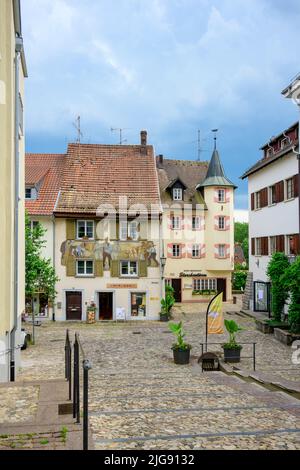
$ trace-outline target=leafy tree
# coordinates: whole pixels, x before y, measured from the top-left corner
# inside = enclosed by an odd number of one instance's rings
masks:
[[[245,289],[247,278],[247,271],[243,270],[235,270],[233,274],[233,289],[238,291],[243,290]]]
[[[283,312],[284,306],[288,298],[289,294],[289,290],[286,283],[283,278],[283,274],[290,268],[290,265],[287,256],[283,253],[274,253],[268,265],[267,270],[267,274],[271,281],[272,307],[272,316],[275,321],[281,322],[281,317]]]
[[[248,263],[249,255],[249,224],[247,223],[236,222],[234,226],[234,237],[235,243],[240,243],[242,247],[247,263]]]
[[[27,297],[32,298],[37,293],[43,293],[48,296],[50,301],[54,301],[56,294],[55,285],[58,280],[50,259],[46,259],[41,256],[41,250],[45,245],[44,234],[45,236],[46,230],[38,223],[32,230],[30,224],[30,220],[27,213],[25,216],[25,292]]]
[[[300,333],[300,256],[298,256],[293,264],[291,264],[282,276],[282,281],[285,286],[285,289],[290,292],[290,302],[288,312],[288,317],[290,329],[291,333]]]

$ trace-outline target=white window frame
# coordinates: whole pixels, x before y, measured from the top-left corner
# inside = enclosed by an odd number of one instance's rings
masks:
[[[36,200],[37,198],[37,191],[35,187],[26,187],[25,190],[25,200]],[[26,197],[26,191],[29,191],[30,189],[30,197]]]
[[[218,247],[218,257],[224,259],[226,258],[226,245],[224,244],[219,244]]]
[[[285,180],[285,200],[289,201],[290,200],[294,199],[295,195],[295,191],[294,178],[292,177]],[[291,182],[292,195],[290,197],[288,194],[289,189],[288,186],[289,182]]]
[[[221,203],[225,203],[226,201],[226,190],[224,189],[218,189],[218,202]],[[224,196],[221,196],[222,195]]]
[[[120,276],[123,277],[130,278],[134,278],[138,277],[138,263],[137,261],[127,260],[121,260],[120,263]],[[123,274],[122,270],[123,266],[123,265],[127,264],[127,266],[128,274]],[[135,264],[136,272],[132,274],[130,273],[131,269],[131,265],[134,263]]]
[[[81,219],[76,221],[76,239],[78,240],[82,240],[86,238],[87,238],[90,240],[94,240],[95,234],[95,225],[93,220],[85,220]],[[84,223],[84,231],[85,235],[83,237],[79,237],[79,225],[80,223]],[[92,237],[88,237],[87,234],[87,225],[88,223],[92,223]]]
[[[128,222],[123,220],[124,221],[120,221],[119,228],[119,239],[122,241],[126,241],[129,239],[133,241],[138,241],[139,239],[138,222],[136,221],[132,221]]]
[[[198,244],[194,244],[192,247],[192,258],[199,258],[201,255],[201,246]]]
[[[182,201],[183,197],[183,192],[182,188],[173,188],[173,200],[178,201]]]
[[[219,230],[225,230],[226,228],[226,220],[225,216],[218,216],[218,226]],[[222,219],[223,223],[221,225],[221,221]]]
[[[201,227],[201,220],[200,216],[192,216],[192,230],[199,230]]]
[[[284,238],[286,238],[285,244],[286,248],[286,255],[289,256],[296,256],[295,253],[291,253],[290,250],[290,238],[295,236],[297,234],[291,234],[293,235],[288,235]]]
[[[172,249],[172,254],[173,258],[180,258],[181,252],[181,248],[180,244],[173,244]],[[178,251],[177,249],[178,247]]]
[[[199,291],[208,290],[217,290],[217,280],[216,278],[212,278],[200,279],[194,278],[193,281],[193,290]]]
[[[255,256],[262,256],[262,253],[261,239],[260,237],[255,239]]]
[[[76,276],[79,277],[94,277],[95,268],[94,261],[92,260],[76,260]],[[92,263],[93,271],[92,273],[87,273],[87,263]],[[79,263],[84,263],[84,273],[79,273]]]
[[[272,255],[277,252],[276,239],[277,241],[276,236],[271,236],[273,237],[269,237],[269,251],[270,255]]]
[[[256,192],[255,193],[255,209],[257,210],[261,209],[261,202],[260,191]]]
[[[175,230],[181,230],[181,217],[177,216],[172,216],[172,229]]]
[[[147,318],[148,309],[147,296],[147,292],[140,291],[136,292],[135,291],[131,291],[130,294],[130,315],[132,319],[139,318]],[[145,308],[145,315],[141,316],[137,315],[138,316],[132,316],[132,296],[135,295],[140,295],[145,296],[146,301]]]
[[[39,224],[39,222],[34,220],[30,220],[30,230],[33,231],[35,227]]]
[[[275,184],[269,187],[269,198],[268,200],[269,206],[275,205],[277,203],[276,200],[276,186]],[[275,188],[275,202],[273,202],[272,197],[272,189]]]

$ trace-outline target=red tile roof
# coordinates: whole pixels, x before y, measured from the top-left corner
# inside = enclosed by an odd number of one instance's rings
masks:
[[[61,189],[55,211],[56,214],[76,213],[95,214],[100,204],[111,204],[117,209],[119,205],[119,197],[127,197],[128,207],[134,204],[144,204],[149,210],[152,203],[160,207],[160,202],[158,181],[154,151],[152,146],[131,145],[69,144],[61,185]]]
[[[26,154],[25,161],[25,182],[26,186],[39,186],[38,197],[36,200],[26,200],[25,203],[26,209],[30,215],[52,215],[58,197],[64,165],[66,157],[64,154]]]

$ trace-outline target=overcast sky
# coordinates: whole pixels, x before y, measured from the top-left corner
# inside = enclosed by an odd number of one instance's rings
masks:
[[[83,143],[118,143],[118,134],[110,132],[110,128],[125,128],[124,137],[128,143],[138,143],[140,129],[148,129],[150,143],[155,145],[156,154],[163,154],[168,158],[197,159],[197,130],[201,128],[202,142],[202,160],[210,159],[213,146],[211,128],[219,128],[219,150],[228,177],[239,186],[236,196],[236,208],[242,210],[247,208],[247,186],[238,177],[261,156],[260,147],[273,135],[288,127],[298,119],[296,106],[282,98],[281,91],[300,70],[299,46],[300,5],[296,0],[23,0],[23,31],[29,75],[26,85],[27,152],[65,152],[67,143],[76,139],[76,131],[72,124],[78,114],[82,118]]]

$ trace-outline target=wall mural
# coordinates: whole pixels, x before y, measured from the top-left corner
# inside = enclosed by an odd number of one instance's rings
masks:
[[[61,265],[66,266],[70,257],[78,259],[83,259],[102,260],[104,270],[110,270],[112,260],[126,260],[141,261],[146,260],[148,267],[158,267],[159,263],[157,259],[157,249],[153,241],[131,242],[121,242],[117,241],[111,242],[107,239],[104,241],[73,241],[67,240],[62,243],[60,251],[61,251]]]

